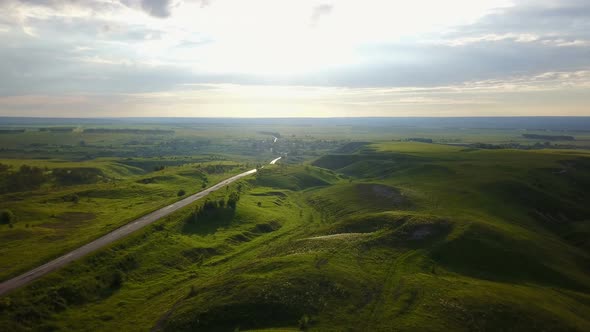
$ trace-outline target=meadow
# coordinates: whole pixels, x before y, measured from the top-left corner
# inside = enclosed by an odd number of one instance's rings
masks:
[[[538,138],[524,137],[519,129],[446,129],[339,126],[298,126],[281,123],[274,125],[234,125],[241,130],[222,130],[211,124],[198,129],[161,126],[153,133],[121,132],[83,136],[84,143],[47,159],[51,148],[81,139],[76,132],[13,132],[0,154],[8,175],[24,164],[40,168],[47,178],[38,188],[2,194],[2,208],[11,210],[19,221],[0,226],[1,276],[5,279],[103,234],[144,213],[179,199],[180,188],[190,193],[282,154],[280,163],[259,168],[257,174],[217,192],[100,251],[0,298],[0,325],[6,331],[197,331],[392,331],[492,331],[505,330],[590,331],[590,182],[589,138],[585,132],[530,130],[538,135],[575,136],[574,144],[566,139],[539,145]],[[92,183],[64,183],[55,169],[100,169]],[[152,136],[153,142],[137,149],[124,143]],[[43,135],[48,146],[26,150],[39,139],[31,135]],[[165,143],[182,138],[187,146],[175,150]],[[118,151],[97,157],[100,144]],[[267,132],[281,133],[275,145]],[[154,126],[138,126],[134,129],[155,130]],[[163,145],[160,155],[151,154]]]

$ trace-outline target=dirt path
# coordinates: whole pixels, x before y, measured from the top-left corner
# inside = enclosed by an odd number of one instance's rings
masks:
[[[11,291],[27,284],[86,255],[110,244],[178,210],[206,196],[211,193],[244,177],[254,174],[257,170],[253,169],[234,176],[223,181],[209,188],[148,214],[117,229],[62,256],[18,276],[1,283],[0,284],[0,297]],[[273,165],[280,157],[271,162]]]

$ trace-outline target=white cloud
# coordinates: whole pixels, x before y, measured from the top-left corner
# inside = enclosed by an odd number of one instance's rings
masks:
[[[502,97],[545,92],[557,100],[565,94],[589,88],[590,42],[585,14],[590,5],[579,0],[552,1],[464,0],[437,1],[433,0],[394,1],[386,0],[305,0],[293,1],[259,0],[242,1],[224,0],[207,1],[99,0],[78,1],[62,0],[0,1],[0,47],[0,95],[25,94],[59,100],[60,96],[103,94],[113,99],[89,98],[79,101],[100,109],[116,108],[115,102],[130,109],[177,109],[188,114],[192,105],[206,105],[222,113],[235,114],[244,105],[271,113],[274,106],[298,112],[298,108],[328,113],[340,108],[350,110],[361,108],[382,113],[397,107],[442,109],[476,107],[508,106]],[[13,104],[0,103],[0,115],[8,107],[17,107]],[[23,109],[27,100],[19,100]]]
[[[523,34],[507,33],[505,34],[489,34],[471,37],[464,37],[460,38],[436,41],[434,42],[440,44],[452,46],[464,46],[476,43],[489,42],[507,41],[511,41],[519,43],[529,43],[537,41],[541,38],[537,35],[531,34]]]

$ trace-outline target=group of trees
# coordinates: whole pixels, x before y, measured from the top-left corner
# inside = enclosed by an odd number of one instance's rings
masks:
[[[574,145],[558,144],[552,144],[549,142],[537,142],[531,145],[527,145],[516,143],[491,144],[487,143],[473,143],[468,146],[480,149],[490,149],[494,150],[501,149],[518,149],[525,150],[540,149],[551,148],[558,149],[556,148],[563,149],[571,149],[576,147]]]
[[[144,129],[124,128],[120,129],[114,128],[87,128],[89,129],[84,129],[84,133],[101,134],[132,134],[139,135],[137,134],[156,135],[171,135],[175,133],[175,130],[152,129]]]
[[[416,137],[414,138],[407,138],[406,141],[414,142],[429,143],[433,143],[433,140],[429,138],[426,138]]]
[[[94,183],[100,180],[103,176],[102,170],[95,168],[57,168],[50,171],[48,168],[41,168],[36,166],[22,165],[15,171],[8,165],[0,164],[0,193],[16,192],[23,191],[34,190],[39,189],[45,182],[54,181],[61,185],[70,185]]]
[[[9,172],[7,167],[4,166],[0,168],[3,180],[0,184],[0,192],[14,192],[38,189],[42,184],[48,180],[48,178],[43,169],[38,167],[26,165],[22,165],[16,172]]]
[[[522,134],[523,138],[534,139],[547,140],[549,141],[554,140],[569,141],[573,141],[576,139],[572,136],[566,135],[550,135],[530,134]]]
[[[233,192],[225,199],[213,200],[207,199],[204,204],[196,208],[191,220],[195,220],[204,217],[209,216],[220,210],[227,209],[236,210],[237,206],[240,196],[238,192]]]
[[[207,173],[210,174],[217,174],[224,173],[231,170],[236,166],[232,165],[216,164],[218,165],[207,165],[201,168]]]
[[[85,184],[97,182],[103,175],[102,171],[96,168],[57,168],[52,171],[52,174],[55,178],[58,183],[65,185]]]

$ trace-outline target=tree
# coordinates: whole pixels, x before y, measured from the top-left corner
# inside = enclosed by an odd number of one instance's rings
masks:
[[[7,209],[0,211],[0,224],[10,224],[14,223],[16,218],[12,211],[11,211]]]
[[[236,209],[237,203],[239,200],[239,194],[235,192],[232,192],[229,196],[227,203],[227,206],[234,210]]]

